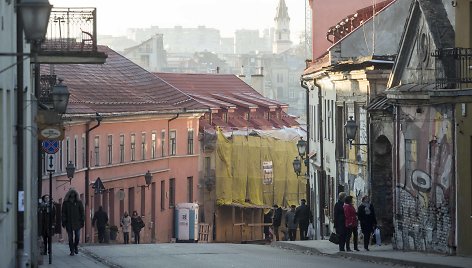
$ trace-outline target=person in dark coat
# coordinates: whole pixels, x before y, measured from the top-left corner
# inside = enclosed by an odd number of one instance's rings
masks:
[[[339,238],[339,251],[345,251],[346,237],[345,219],[343,205],[344,207],[344,200],[346,196],[346,192],[340,192],[338,195],[338,200],[335,205],[334,208],[334,227]]]
[[[84,227],[85,216],[84,207],[80,199],[77,191],[71,188],[65,195],[64,200],[62,207],[62,227],[66,228],[68,235],[69,245],[70,251],[70,255],[78,254],[78,246],[80,238],[80,229]]]
[[[141,216],[138,215],[137,211],[133,211],[133,213],[131,219],[131,225],[134,235],[134,243],[136,244],[140,244],[140,232],[141,230],[145,225],[141,217]]]
[[[271,224],[272,222],[272,214],[273,216],[272,210],[269,210],[265,215],[264,213],[263,221],[264,219],[264,224]],[[268,242],[270,242],[272,239],[269,225],[264,225],[264,230],[265,240]]]
[[[92,226],[94,226],[96,222],[96,227],[98,231],[98,239],[99,243],[104,243],[105,229],[108,222],[108,216],[106,212],[104,211],[102,206],[99,206],[98,211],[95,212],[92,221]]]
[[[273,231],[275,235],[275,241],[280,241],[279,236],[279,228],[281,224],[282,218],[282,208],[275,204],[273,207],[274,209],[274,215],[272,221]]]
[[[300,239],[303,240],[307,240],[307,234],[309,223],[313,221],[313,217],[310,208],[306,205],[306,201],[305,199],[301,199],[301,204],[300,206],[296,208],[295,215],[295,221],[298,222],[299,227]]]
[[[362,198],[362,202],[360,206],[358,208],[358,218],[360,222],[361,228],[364,238],[364,247],[366,251],[369,251],[368,245],[369,247],[370,238],[372,235],[377,224],[374,208],[372,204],[370,203],[370,199],[367,195]]]
[[[353,238],[354,250],[359,251],[358,246],[358,223],[357,214],[355,209],[353,205],[353,197],[348,195],[345,199],[345,203],[343,207],[344,211],[345,219],[345,225],[347,233],[346,236],[346,251],[351,251],[350,246],[350,240],[352,234]]]
[[[39,204],[39,217],[38,221],[39,225],[39,232],[43,239],[43,250],[40,254],[45,255],[50,254],[49,243],[50,235],[52,235],[49,228],[50,228],[50,199],[49,195],[43,195]],[[53,212],[52,214],[53,218],[52,222],[54,222],[54,218],[55,214]]]

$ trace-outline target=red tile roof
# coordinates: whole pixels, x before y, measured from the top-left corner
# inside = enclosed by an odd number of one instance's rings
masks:
[[[287,104],[267,98],[262,95],[235,75],[229,74],[200,74],[178,73],[155,73],[155,75],[182,91],[190,95],[210,108],[214,108],[214,105],[218,105],[223,109],[227,109],[231,106],[236,109],[236,113],[232,116],[228,116],[228,121],[227,123],[220,119],[216,119],[212,121],[212,126],[229,126],[235,128],[241,127],[243,128],[247,127],[261,129],[275,128],[284,126],[289,127],[300,125],[294,120],[285,121],[281,119],[277,124],[268,120],[264,119],[264,112],[271,110],[280,110],[283,116],[289,116],[283,111],[289,108]],[[248,109],[257,111],[252,113],[249,121],[244,119],[244,113],[248,112]]]
[[[81,114],[86,113],[145,113],[150,112],[155,113],[178,112],[186,111],[190,112],[199,111],[207,111],[208,107],[195,99],[165,82],[109,48],[104,46],[99,46],[99,51],[107,53],[108,57],[104,64],[72,64],[54,65],[53,72],[58,78],[63,79],[63,84],[67,85],[71,94],[67,113]],[[42,74],[50,74],[49,64],[41,68]]]

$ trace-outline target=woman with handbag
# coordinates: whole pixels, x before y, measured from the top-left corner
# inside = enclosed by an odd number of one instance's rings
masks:
[[[135,244],[139,244],[140,242],[140,233],[141,229],[145,226],[141,216],[138,215],[137,211],[133,211],[133,213],[131,219],[131,224],[134,236],[134,242]]]
[[[370,203],[370,199],[367,195],[362,198],[362,202],[360,206],[358,208],[358,216],[360,223],[362,232],[364,236],[364,247],[366,251],[369,251],[368,245],[369,246],[370,239],[374,231],[377,224],[374,208],[372,204]]]
[[[350,246],[350,240],[352,234],[353,236],[354,250],[359,251],[358,246],[358,230],[357,232],[358,221],[356,211],[353,205],[353,197],[348,195],[345,199],[345,203],[343,207],[345,216],[345,224],[347,232],[346,241],[346,251],[351,251]]]

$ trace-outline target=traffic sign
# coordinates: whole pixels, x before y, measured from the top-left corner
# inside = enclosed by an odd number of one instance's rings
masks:
[[[57,140],[44,140],[42,143],[42,148],[45,153],[51,154],[55,154],[59,149],[59,141]]]

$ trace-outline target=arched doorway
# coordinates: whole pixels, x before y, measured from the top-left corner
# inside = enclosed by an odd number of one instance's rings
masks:
[[[393,203],[392,158],[392,145],[386,136],[382,135],[377,138],[373,144],[372,150],[371,189],[371,199],[375,208],[378,224],[381,228],[382,239],[386,242],[390,242],[392,238],[394,230],[393,221]]]

